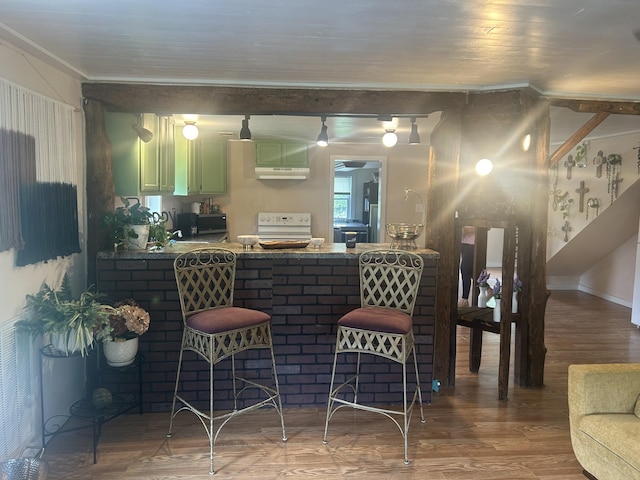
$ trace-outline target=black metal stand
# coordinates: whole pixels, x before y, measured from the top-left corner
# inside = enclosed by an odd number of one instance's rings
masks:
[[[97,464],[97,447],[101,433],[102,427],[105,423],[129,411],[138,406],[140,415],[143,413],[142,365],[145,357],[139,352],[133,363],[122,367],[113,367],[101,362],[101,354],[98,350],[96,357],[99,385],[103,385],[103,374],[107,371],[125,372],[137,369],[138,377],[138,395],[136,399],[134,394],[124,396],[112,393],[112,400],[110,404],[102,408],[96,408],[93,403],[92,398],[84,398],[73,403],[70,407],[70,415],[58,415],[44,419],[44,394],[42,357],[55,358],[68,358],[79,354],[67,355],[51,345],[47,345],[40,350],[40,373],[42,432],[42,447],[44,448],[47,438],[56,435],[70,432],[91,427],[93,442],[93,463]],[[76,427],[65,427],[65,423],[72,418],[78,419],[86,423]]]

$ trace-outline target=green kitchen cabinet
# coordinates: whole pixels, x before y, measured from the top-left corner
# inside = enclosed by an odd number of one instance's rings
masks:
[[[106,131],[112,147],[112,166],[115,195],[123,196],[156,195],[166,193],[173,193],[175,182],[175,163],[173,141],[173,129],[170,117],[160,117],[154,114],[142,114],[139,118],[135,115],[129,113],[107,112],[105,116]],[[131,127],[139,121],[142,127],[147,129],[153,133],[152,139],[148,142],[143,142]]]
[[[257,141],[256,141],[256,166],[261,167],[308,167],[308,147],[306,143],[296,142]]]
[[[205,138],[199,138],[195,140],[187,140],[177,128],[175,136],[176,182],[174,194],[178,195],[219,194],[226,194],[227,182],[227,145],[226,140]]]

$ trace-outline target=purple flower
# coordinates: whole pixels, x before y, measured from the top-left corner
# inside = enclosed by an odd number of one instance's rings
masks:
[[[477,280],[478,286],[484,287],[488,287],[488,282],[487,282],[490,276],[490,274],[484,269],[483,269],[480,274]]]
[[[521,280],[519,279],[517,275],[514,276],[513,290],[514,292],[518,292],[521,291],[523,284]]]
[[[493,290],[493,294],[495,298],[500,298],[501,296],[501,285],[499,279],[496,279],[496,281],[492,289]]]

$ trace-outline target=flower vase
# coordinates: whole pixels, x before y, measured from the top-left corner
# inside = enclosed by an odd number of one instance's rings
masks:
[[[488,288],[487,286],[479,286],[480,293],[479,293],[478,297],[477,306],[481,308],[485,308],[486,306],[487,300],[489,299]]]
[[[122,341],[109,341],[103,343],[103,350],[106,361],[109,366],[116,367],[121,367],[131,365],[135,360],[138,349],[138,336],[134,337],[134,338]]]
[[[513,292],[512,297],[512,313],[514,313],[514,314],[518,312],[518,297],[517,293],[519,292]]]
[[[500,297],[496,297],[495,300],[495,306],[493,310],[493,321],[496,322],[500,322],[501,320],[501,302]]]

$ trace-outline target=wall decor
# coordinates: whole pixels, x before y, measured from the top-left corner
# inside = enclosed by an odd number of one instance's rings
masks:
[[[640,174],[640,144],[638,147],[634,147],[633,149],[638,151],[637,158],[637,162],[638,174]]]
[[[596,218],[599,214],[599,210],[600,204],[599,198],[592,197],[587,200],[586,220],[590,219],[589,218],[589,210],[590,208],[595,210],[595,214]]]
[[[552,205],[553,211],[557,211],[560,199],[561,191],[558,187],[558,177],[559,163],[556,163],[551,169],[552,171],[549,176],[554,178],[553,184],[550,188],[549,193],[552,198]]]
[[[602,167],[605,162],[604,153],[602,150],[599,150],[596,156],[593,160],[593,164],[596,165],[596,177],[599,178],[602,176]]]
[[[564,163],[564,165],[567,169],[566,177],[567,179],[571,179],[571,172],[572,168],[576,166],[576,162],[573,157],[572,155],[568,155],[567,159]]]
[[[579,211],[581,214],[584,210],[584,199],[585,193],[589,193],[589,188],[585,188],[585,183],[586,182],[582,181],[580,183],[580,187],[574,191],[579,194]]]
[[[564,242],[568,242],[568,235],[569,233],[572,229],[568,221],[565,221],[562,227],[561,228],[564,233]]]
[[[589,141],[585,141],[576,147],[576,153],[575,160],[577,168],[586,168],[588,165],[587,156],[589,144]]]
[[[610,195],[612,205],[614,199],[617,199],[619,187],[619,183],[624,179],[620,177],[620,173],[622,164],[622,158],[620,154],[611,154],[606,157],[606,176],[608,184],[607,187],[607,191]]]

